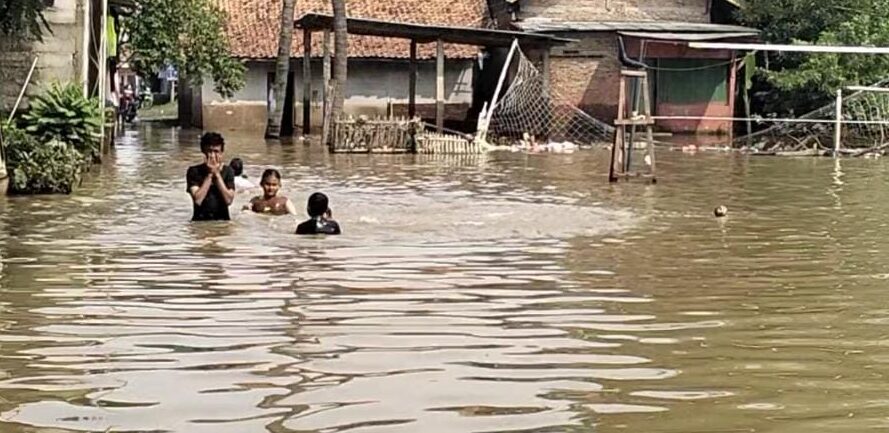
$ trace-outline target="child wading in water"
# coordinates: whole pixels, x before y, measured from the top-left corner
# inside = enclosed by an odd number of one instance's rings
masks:
[[[332,214],[329,206],[329,202],[327,196],[319,191],[311,195],[308,200],[307,209],[310,219],[299,224],[296,230],[296,234],[301,235],[328,234],[333,235],[337,235],[341,234],[341,230],[337,222],[331,219]]]
[[[238,192],[243,192],[252,189],[256,187],[247,177],[243,172],[243,163],[242,159],[238,158],[233,158],[229,164],[233,171],[235,176],[235,187]]]
[[[276,195],[281,185],[281,175],[276,169],[268,169],[263,172],[260,185],[263,190],[263,196],[257,196],[251,199],[249,204],[244,206],[244,210],[251,210],[254,212],[275,215],[282,215],[291,214],[296,215],[296,210],[294,204],[286,197]]]

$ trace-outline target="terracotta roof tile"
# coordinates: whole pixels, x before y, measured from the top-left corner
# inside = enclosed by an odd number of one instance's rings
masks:
[[[347,13],[350,17],[378,19],[391,21],[486,28],[486,0],[346,0]],[[218,0],[223,9],[229,14],[228,34],[234,56],[249,59],[273,59],[277,57],[277,45],[280,22],[281,0]],[[409,41],[401,39],[361,36],[349,36],[349,56],[360,58],[407,58],[409,54]],[[295,15],[296,19],[307,12],[331,13],[330,0],[297,0]],[[445,44],[445,55],[450,58],[474,58],[478,52],[479,47]],[[301,58],[303,54],[302,31],[294,31],[291,56]],[[418,45],[418,58],[433,58],[435,54],[434,44]],[[322,35],[316,32],[312,37],[313,56],[321,56]]]

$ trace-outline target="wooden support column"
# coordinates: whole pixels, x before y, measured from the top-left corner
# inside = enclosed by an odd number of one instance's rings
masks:
[[[442,133],[444,126],[444,95],[445,91],[444,72],[444,51],[442,39],[438,39],[436,47],[436,72],[436,122],[437,132]]]
[[[303,86],[303,135],[306,136],[310,134],[311,130],[311,83],[312,79],[311,70],[311,31],[308,29],[303,29],[303,36],[304,49],[303,62],[303,70],[302,74]]]
[[[412,39],[410,45],[409,81],[409,88],[408,117],[413,118],[416,114],[416,96],[417,74],[417,41]]]

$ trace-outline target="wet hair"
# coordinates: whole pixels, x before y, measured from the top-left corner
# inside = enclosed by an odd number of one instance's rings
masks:
[[[321,217],[328,211],[329,203],[328,197],[324,194],[320,192],[314,192],[308,199],[307,207],[307,211],[310,217],[313,218]]]
[[[222,151],[224,151],[225,143],[223,136],[221,134],[214,132],[207,132],[202,135],[200,141],[200,145],[202,153],[206,153],[210,147],[215,146],[220,146]]]
[[[266,169],[262,174],[260,184],[265,183],[266,179],[272,177],[276,177],[280,184],[281,179],[281,176],[278,170],[274,169]]]
[[[243,173],[243,163],[242,159],[238,158],[233,158],[229,164],[233,171],[235,176],[241,176]]]

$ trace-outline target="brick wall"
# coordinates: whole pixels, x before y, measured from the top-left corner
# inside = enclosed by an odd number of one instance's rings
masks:
[[[521,0],[520,19],[546,19],[572,21],[643,21],[660,20],[698,22],[709,22],[708,0]]]
[[[618,58],[618,39],[615,33],[572,33],[559,35],[578,40],[578,42],[554,49],[551,55],[551,83],[555,91],[592,116],[611,124],[617,116],[621,64]],[[660,115],[705,116],[731,117],[734,98],[730,91],[728,103],[698,103],[681,105],[661,104],[655,107],[656,101],[652,101],[652,107]],[[653,44],[646,48],[646,56],[650,58],[692,58],[731,59],[732,52],[725,51],[699,51],[680,48],[671,45]],[[725,122],[679,121],[668,122],[660,121],[657,126],[673,132],[728,132],[731,126]],[[628,54],[635,59],[638,55],[638,41],[627,40]],[[728,82],[728,88],[734,89],[734,80]]]
[[[554,90],[586,112],[599,119],[610,123],[615,119],[617,111],[618,90],[621,65],[617,57],[617,37],[613,34],[595,34],[591,35],[572,35],[572,37],[583,40],[554,51],[551,58],[551,83]]]

